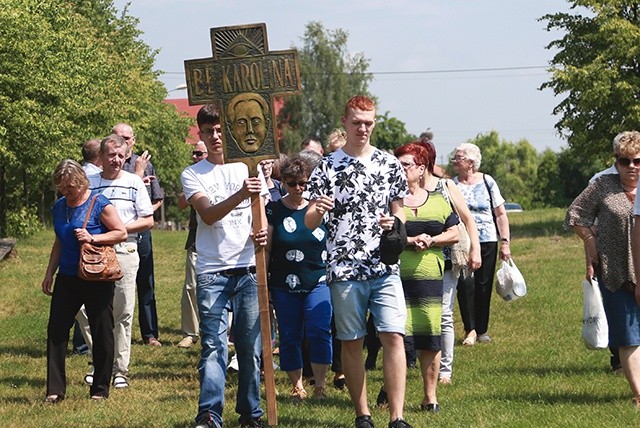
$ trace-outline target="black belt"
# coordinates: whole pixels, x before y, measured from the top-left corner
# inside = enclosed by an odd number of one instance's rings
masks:
[[[249,266],[251,267],[235,268],[229,269],[222,271],[216,272],[216,273],[226,277],[247,275],[245,274],[250,273],[255,274],[256,272],[256,267],[254,266]]]

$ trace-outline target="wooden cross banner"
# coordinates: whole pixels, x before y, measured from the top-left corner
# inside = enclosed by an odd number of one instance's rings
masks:
[[[297,50],[269,51],[265,23],[220,27],[210,29],[213,58],[186,60],[185,67],[189,104],[196,105],[215,103],[220,109],[223,146],[225,162],[242,162],[247,165],[252,176],[256,176],[259,162],[264,159],[277,159],[279,155],[278,139],[274,107],[274,96],[298,93],[301,88]],[[270,426],[277,425],[276,393],[271,344],[271,323],[267,284],[266,255],[264,247],[258,246],[255,253],[258,288],[258,295],[267,410],[267,421]],[[255,193],[251,202],[254,233],[266,228],[264,201]]]
[[[298,93],[301,87],[297,50],[269,51],[265,23],[212,28],[210,33],[213,57],[185,61],[185,66],[188,95],[190,105],[216,103],[220,106],[225,162],[245,162],[253,172],[261,160],[278,158],[279,154],[276,120],[274,109],[274,96]]]

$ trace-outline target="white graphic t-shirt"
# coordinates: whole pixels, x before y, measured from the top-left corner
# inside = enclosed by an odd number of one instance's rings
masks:
[[[213,273],[232,268],[255,266],[254,245],[250,237],[252,226],[251,199],[247,198],[222,219],[208,226],[197,214],[197,222],[196,247],[198,251],[196,274]],[[228,198],[242,188],[243,182],[249,176],[247,166],[242,163],[233,163],[221,165],[216,165],[205,159],[186,168],[181,175],[183,190],[187,199],[199,192],[205,193],[208,197],[211,204],[217,204]]]

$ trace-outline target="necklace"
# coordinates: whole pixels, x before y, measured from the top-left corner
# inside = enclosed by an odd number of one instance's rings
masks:
[[[83,195],[77,197],[77,198],[73,199],[72,206],[69,205],[70,201],[68,199],[66,202],[66,223],[68,224],[73,217],[74,213],[77,208],[81,206],[87,201],[90,194],[90,191],[87,189]]]
[[[73,216],[73,214],[75,211],[76,207],[70,207],[68,204],[66,207],[66,223],[68,224]]]

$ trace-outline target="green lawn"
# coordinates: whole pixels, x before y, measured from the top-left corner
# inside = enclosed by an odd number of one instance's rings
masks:
[[[490,333],[495,342],[469,348],[456,346],[453,385],[438,388],[438,397],[443,410],[437,415],[421,413],[422,385],[419,370],[410,370],[408,375],[405,418],[415,427],[567,427],[640,426],[640,414],[632,407],[629,387],[624,377],[610,374],[608,351],[587,351],[580,339],[582,300],[583,259],[581,242],[571,234],[561,231],[564,210],[537,210],[511,214],[513,257],[527,280],[528,294],[524,299],[507,303],[494,294]],[[0,262],[0,426],[5,427],[186,427],[191,426],[197,408],[198,386],[196,367],[200,345],[185,351],[175,346],[180,339],[180,299],[183,280],[186,232],[154,231],[154,240],[157,294],[162,349],[142,346],[136,318],[131,368],[131,387],[123,391],[113,389],[110,399],[103,403],[91,402],[82,380],[87,367],[88,357],[70,355],[67,360],[68,391],[66,400],[55,406],[45,405],[46,338],[49,298],[41,292],[40,286],[54,234],[49,230],[35,237],[18,241],[18,257]],[[347,393],[330,388],[330,399],[321,403],[307,402],[297,406],[287,400],[289,385],[283,372],[277,372],[279,427],[352,427],[354,416]],[[230,374],[227,386],[226,426],[237,426],[234,412],[236,377]],[[381,382],[381,370],[368,373],[370,403],[374,404]],[[386,427],[386,411],[372,408],[377,427]],[[457,316],[456,330],[460,339],[462,328]]]

